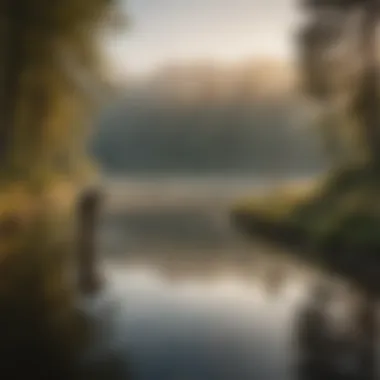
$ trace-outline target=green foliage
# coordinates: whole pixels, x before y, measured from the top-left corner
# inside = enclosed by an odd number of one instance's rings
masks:
[[[251,215],[253,219],[265,220],[270,226],[277,226],[273,231],[271,238],[281,240],[281,231],[286,231],[290,229],[294,232],[297,241],[306,243],[312,247],[322,251],[327,250],[333,253],[343,251],[347,254],[353,253],[357,254],[378,252],[380,248],[380,240],[378,232],[380,227],[380,181],[377,171],[369,167],[358,166],[347,169],[343,169],[333,174],[311,192],[305,193],[302,198],[296,195],[288,196],[284,193],[264,199],[258,199],[248,202],[244,202],[233,211],[236,215]],[[247,222],[249,227],[249,216]]]

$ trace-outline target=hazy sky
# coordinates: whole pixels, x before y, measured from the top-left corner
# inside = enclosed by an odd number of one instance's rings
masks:
[[[292,57],[292,35],[299,21],[299,16],[296,5],[296,0],[120,0],[127,9],[132,21],[129,31],[113,39],[110,49],[118,72],[140,72],[149,71],[156,66],[169,61],[177,61],[210,59],[218,61],[230,61],[261,56]]]

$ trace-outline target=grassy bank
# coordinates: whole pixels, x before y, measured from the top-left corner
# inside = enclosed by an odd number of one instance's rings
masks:
[[[371,169],[367,167],[354,167],[336,172],[310,186],[300,188],[296,187],[276,191],[263,197],[243,200],[236,205],[232,212],[232,219],[240,229],[250,235],[254,235],[296,248],[305,255],[309,254],[322,263],[329,265],[335,265],[339,268],[348,267],[353,271],[359,272],[359,268],[366,267],[366,271],[373,267],[372,263],[380,263],[380,173],[378,169]]]

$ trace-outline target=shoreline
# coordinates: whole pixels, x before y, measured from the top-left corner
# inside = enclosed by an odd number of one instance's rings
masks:
[[[378,251],[362,248],[366,251],[363,256],[363,251],[348,251],[343,244],[339,246],[339,241],[336,246],[325,247],[321,248],[313,244],[308,240],[306,235],[295,229],[266,221],[252,214],[245,214],[237,212],[232,212],[231,217],[232,223],[239,231],[247,236],[251,239],[258,239],[263,242],[291,251],[294,256],[300,259],[317,266],[329,272],[342,276],[363,288],[372,292],[380,293],[380,281],[375,281],[379,278],[379,266],[380,262],[375,257]]]
[[[370,292],[380,293],[380,211],[380,182],[376,172],[357,168],[353,170],[344,170],[333,173],[327,178],[310,186],[279,189],[263,196],[253,196],[237,203],[230,212],[231,223],[242,233],[251,238],[259,239],[292,251],[294,256],[333,272],[359,284]]]

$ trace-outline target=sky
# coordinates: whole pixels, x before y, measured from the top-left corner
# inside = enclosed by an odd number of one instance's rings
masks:
[[[107,50],[110,55],[114,71],[122,76],[150,72],[158,66],[171,62],[202,61],[228,62],[265,57],[292,59],[294,46],[292,37],[300,20],[296,0],[119,0],[128,14],[131,21],[129,29],[111,38],[108,42]]]

